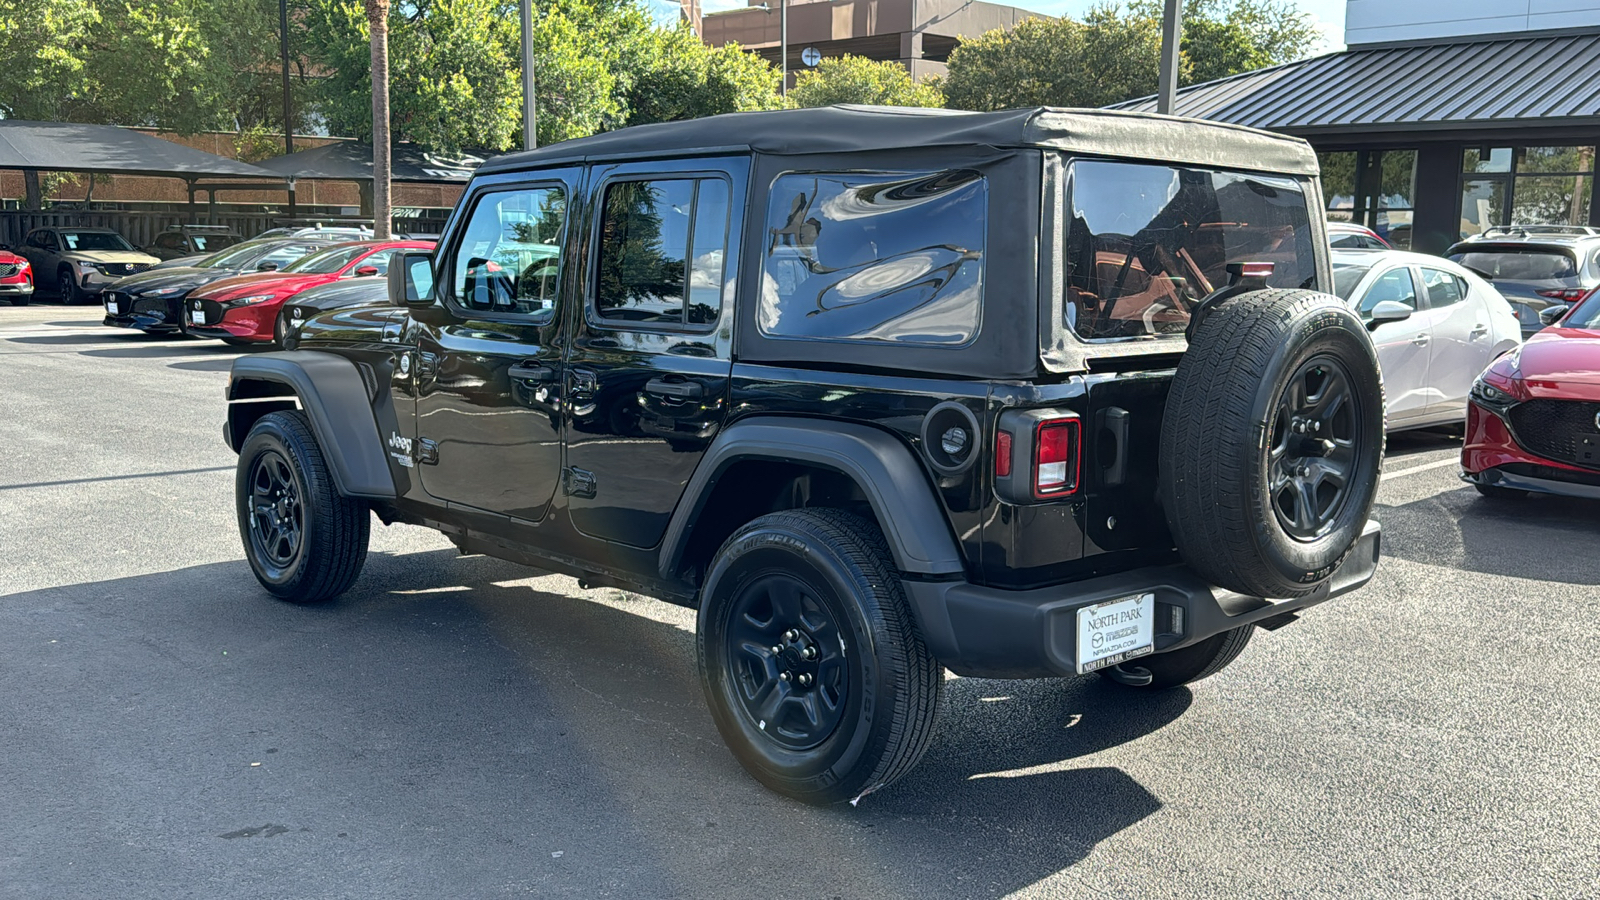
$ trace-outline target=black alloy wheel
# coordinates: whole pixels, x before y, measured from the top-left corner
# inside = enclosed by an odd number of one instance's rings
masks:
[[[287,568],[295,562],[301,549],[304,523],[300,497],[300,490],[285,458],[275,450],[268,450],[259,455],[254,462],[250,476],[249,539],[255,553],[278,568]]]
[[[1352,390],[1351,379],[1343,364],[1330,356],[1317,356],[1304,363],[1289,381],[1278,404],[1269,451],[1269,488],[1272,505],[1282,529],[1294,539],[1305,542],[1321,539],[1333,528],[1351,495],[1352,472],[1361,456],[1360,429],[1362,399]]]
[[[731,601],[724,651],[733,668],[732,683],[742,709],[777,745],[801,752],[817,746],[833,734],[844,714],[850,679],[846,649],[830,602],[798,578],[782,570],[771,570],[742,585]]]
[[[236,498],[238,522],[247,560],[258,581],[272,594],[284,600],[303,603],[326,600],[345,592],[363,568],[370,534],[370,510],[364,501],[340,495],[306,414],[295,409],[267,413],[254,423],[241,445],[236,481]]]
[[[77,303],[81,297],[74,277],[70,268],[62,266],[57,273],[57,293],[62,303],[66,305]]]
[[[770,513],[743,525],[730,536],[713,559],[702,590],[696,640],[701,681],[714,723],[733,754],[752,776],[772,790],[809,803],[822,804],[850,800],[894,782],[912,768],[929,745],[943,684],[942,669],[921,639],[884,537],[875,522],[841,509],[806,509]]]

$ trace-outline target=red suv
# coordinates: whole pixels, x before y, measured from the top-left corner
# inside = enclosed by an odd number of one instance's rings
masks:
[[[28,260],[13,253],[6,247],[0,244],[0,298],[8,299],[13,305],[28,305],[34,291],[33,273]]]
[[[434,242],[399,240],[395,241],[366,241],[337,244],[301,258],[280,271],[247,274],[219,280],[189,295],[184,304],[183,329],[193,336],[219,338],[230,344],[268,343],[274,341],[276,323],[284,300],[308,288],[348,277],[381,275],[386,273],[390,255],[399,250],[433,250]]]
[[[1520,498],[1530,491],[1600,499],[1600,292],[1599,288],[1548,327],[1532,336],[1518,349],[1499,357],[1479,378],[1471,390],[1462,460],[1463,477],[1489,498]]]

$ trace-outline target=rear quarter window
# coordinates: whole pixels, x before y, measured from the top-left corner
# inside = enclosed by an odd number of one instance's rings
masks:
[[[1227,264],[1238,262],[1272,262],[1275,268],[1267,283],[1276,288],[1317,288],[1317,261],[1304,186],[1294,179],[1152,164],[1075,160],[1069,169],[1068,222],[1063,248],[1067,271],[1066,325],[1084,339],[1099,340],[1182,335],[1195,304],[1228,281]]]
[[[772,185],[767,215],[758,326],[766,337],[962,347],[977,336],[981,323],[989,190],[982,175],[969,169],[921,173],[790,173],[779,176]]]

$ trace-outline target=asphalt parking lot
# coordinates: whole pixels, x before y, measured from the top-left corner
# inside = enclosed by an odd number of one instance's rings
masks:
[[[1486,502],[1456,479],[1457,442],[1438,434],[1392,439],[1379,501],[1386,557],[1372,585],[1254,641],[1241,660],[1215,679],[1162,695],[1136,694],[1093,678],[1070,681],[950,680],[940,736],[912,776],[850,808],[811,809],[761,790],[722,746],[700,697],[693,662],[690,611],[455,551],[442,537],[416,528],[377,527],[365,573],[350,594],[327,606],[300,609],[268,598],[243,563],[232,504],[232,455],[220,440],[226,370],[238,351],[215,342],[160,340],[101,327],[94,307],[0,308],[0,680],[0,898],[407,897],[885,898],[890,897],[1600,897],[1600,671],[1593,662],[1600,635],[1600,504],[1541,497],[1509,507]]]

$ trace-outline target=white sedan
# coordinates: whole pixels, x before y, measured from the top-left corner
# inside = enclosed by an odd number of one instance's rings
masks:
[[[1475,379],[1496,356],[1521,344],[1521,328],[1509,304],[1486,280],[1443,258],[1398,251],[1336,250],[1331,254],[1336,293],[1357,309],[1372,330],[1384,382],[1388,428],[1392,431],[1464,422],[1468,393]]]

